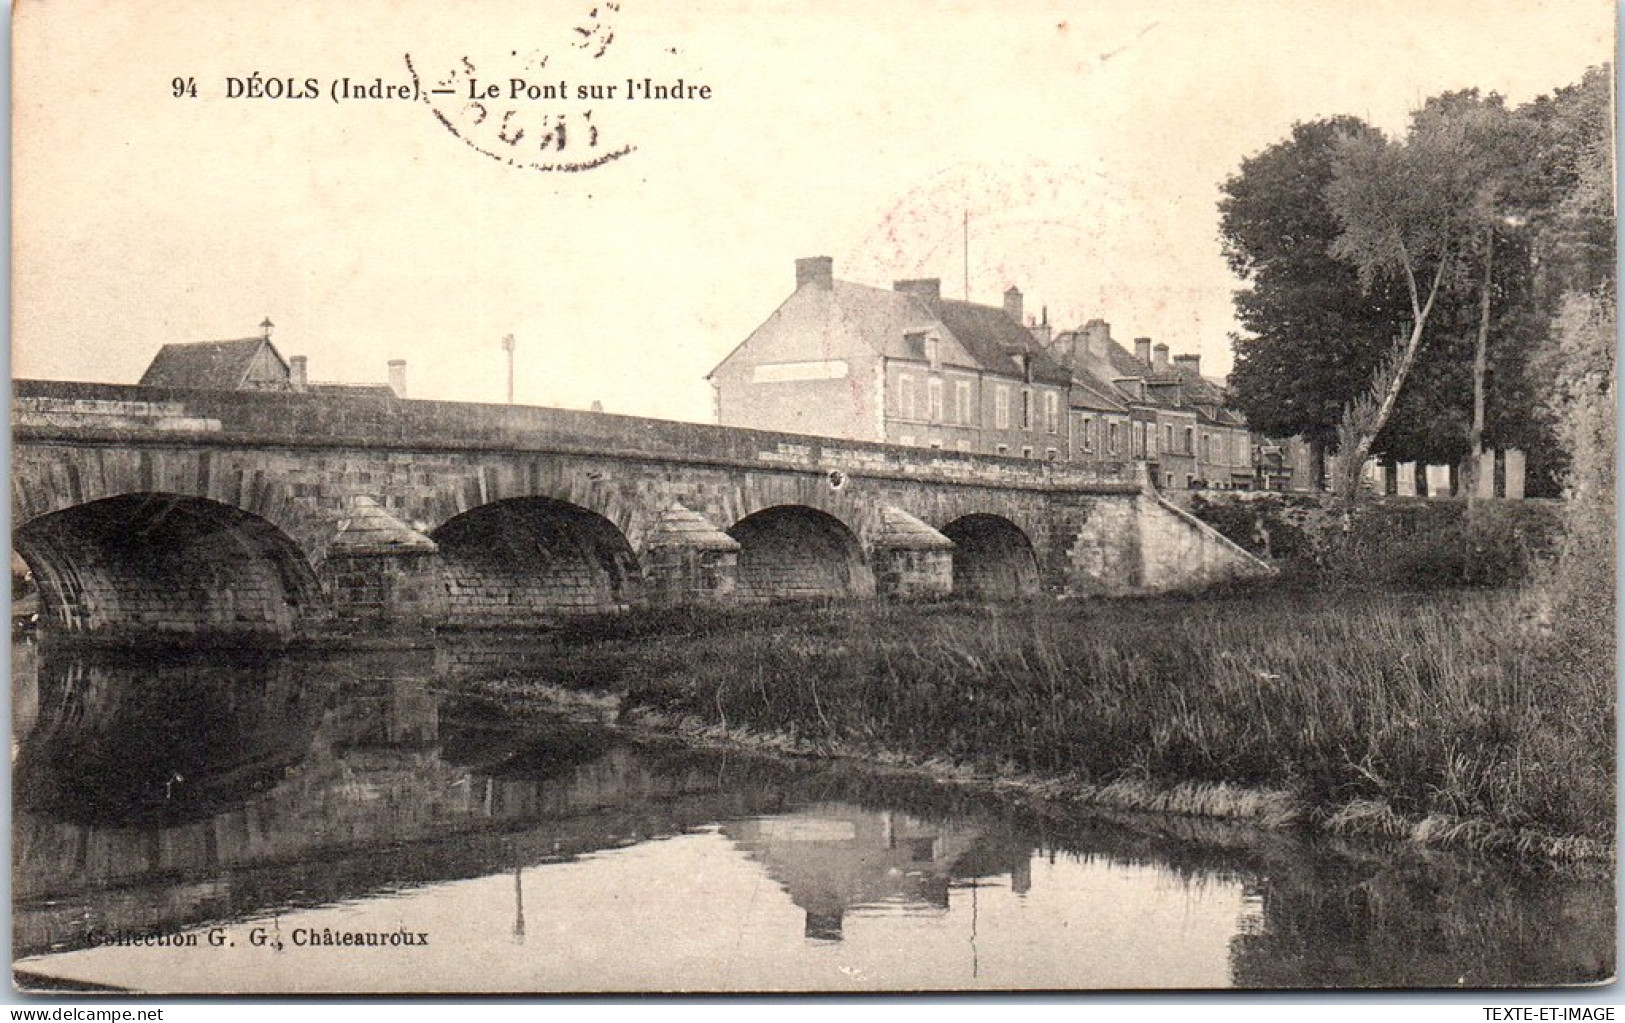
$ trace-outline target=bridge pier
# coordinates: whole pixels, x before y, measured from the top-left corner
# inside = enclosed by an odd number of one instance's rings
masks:
[[[436,543],[387,512],[374,498],[367,496],[353,497],[349,516],[339,521],[337,533],[317,574],[331,602],[336,624],[345,629],[370,628],[428,630],[445,619],[447,609],[445,588]]]
[[[674,501],[663,511],[643,550],[643,570],[649,596],[653,602],[668,606],[726,603],[733,599],[738,588],[738,557],[741,544],[700,515]]]
[[[872,568],[878,595],[897,600],[945,598],[951,594],[953,586],[954,543],[936,530],[893,505],[881,508],[879,528],[871,543]]]

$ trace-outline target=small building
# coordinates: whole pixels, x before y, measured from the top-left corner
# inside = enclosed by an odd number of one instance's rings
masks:
[[[164,344],[139,380],[139,386],[181,389],[290,392],[297,390],[288,362],[280,354],[267,336],[231,340]]]
[[[306,356],[283,357],[270,339],[268,319],[262,336],[242,339],[163,344],[137,384],[141,386],[180,389],[301,393],[406,398],[406,361],[398,359],[388,362],[388,383],[331,383],[308,381]]]

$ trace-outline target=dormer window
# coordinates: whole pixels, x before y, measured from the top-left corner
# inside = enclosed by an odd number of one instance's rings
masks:
[[[925,336],[924,343],[924,352],[926,360],[932,368],[937,368],[940,364],[940,337],[932,333]]]

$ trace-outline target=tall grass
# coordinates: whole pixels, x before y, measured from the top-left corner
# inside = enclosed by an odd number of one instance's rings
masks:
[[[1302,804],[1351,827],[1381,818],[1357,809],[1378,806],[1388,819],[1481,820],[1500,828],[1612,841],[1613,696],[1611,667],[1571,663],[1551,631],[1525,621],[1527,605],[1515,591],[1406,593],[1262,591],[1208,599],[1150,598],[1108,603],[1018,605],[1004,608],[864,606],[764,620],[752,629],[688,633],[626,646],[617,659],[599,646],[582,649],[626,691],[625,707],[833,744],[1101,785],[1211,783],[1291,791]]]

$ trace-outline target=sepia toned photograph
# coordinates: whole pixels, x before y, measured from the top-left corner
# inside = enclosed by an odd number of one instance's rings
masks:
[[[1605,0],[805,2],[19,0],[12,12],[11,542],[11,922],[13,999],[45,1003],[87,996],[735,994],[1539,989],[1546,1001],[1592,997],[1616,979],[1615,8]]]

